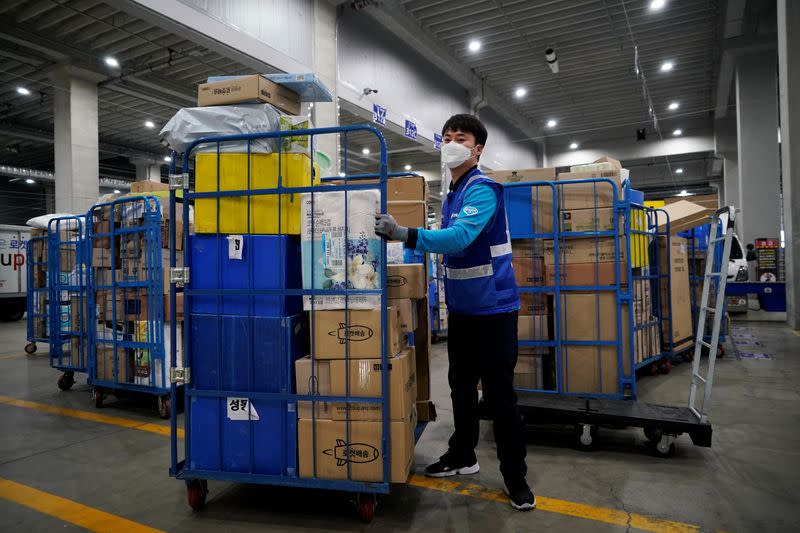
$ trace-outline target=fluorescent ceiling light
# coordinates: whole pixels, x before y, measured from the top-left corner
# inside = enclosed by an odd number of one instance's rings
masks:
[[[21,95],[26,96],[30,95],[31,94],[30,90],[24,87],[17,87],[16,91]]]
[[[144,122],[145,127],[150,128],[152,128],[151,129],[155,127],[155,123],[150,120],[148,120]]]
[[[687,191],[688,190],[683,190],[676,196],[683,196],[681,197],[689,196],[692,194]]]
[[[668,107],[669,110],[677,110],[680,106],[681,105],[677,102],[671,102]]]
[[[569,145],[570,150],[571,149],[577,149],[579,147],[578,143],[574,142]]]
[[[471,40],[468,45],[468,49],[472,52],[476,52],[480,50],[481,48],[481,42],[477,40]]]
[[[661,72],[666,72],[671,71],[674,67],[674,66],[673,62],[669,61],[665,61],[661,66],[660,68]]]
[[[107,56],[105,59],[105,63],[109,66],[114,68],[119,67],[119,61],[115,58],[111,56]]]
[[[370,149],[368,147],[364,147],[363,149],[362,147],[362,154],[367,155],[371,154],[370,153]]]
[[[404,167],[404,168],[406,171],[410,171],[412,167],[410,164],[406,164]]]
[[[114,189],[113,193],[115,194],[119,194],[122,192],[118,189]]]
[[[547,127],[551,128],[556,126],[558,121],[551,119],[546,123]]]
[[[676,174],[683,174],[684,170],[683,168],[678,168],[675,170]]]
[[[650,10],[655,11],[662,9],[665,5],[666,4],[666,0],[652,0],[650,4]]]
[[[515,90],[515,95],[517,98],[521,98],[523,97],[527,94],[527,90],[525,88],[521,87],[520,87]]]
[[[173,159],[169,156],[165,156],[164,159],[165,162],[171,162],[172,160]]]
[[[28,178],[25,180],[27,184],[34,184],[35,182],[36,181],[30,178]]]
[[[675,129],[673,132],[673,136],[681,136],[683,132],[682,129],[678,128],[680,129]]]

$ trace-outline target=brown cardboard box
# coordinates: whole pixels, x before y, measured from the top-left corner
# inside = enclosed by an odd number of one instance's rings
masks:
[[[426,193],[426,185],[424,176],[408,176],[404,177],[400,177],[387,180],[387,200],[392,202],[395,201],[420,201],[425,202],[427,198]]]
[[[561,209],[568,210],[613,207],[613,189],[617,188],[617,199],[620,200],[621,180],[619,172],[600,171],[602,172],[578,172],[560,173],[556,179],[560,182],[598,178],[610,179],[615,185],[606,182],[588,183],[577,183],[573,184],[567,183],[558,186],[558,198]]]
[[[60,262],[59,266],[61,272],[69,272],[74,271],[77,265],[76,260],[76,246],[72,244],[62,244],[60,247]]]
[[[390,306],[397,307],[399,312],[400,328],[403,333],[413,332],[417,327],[417,308],[414,302],[410,299],[390,299]]]
[[[411,228],[427,227],[426,222],[427,222],[426,203],[423,201],[389,201],[387,204],[388,213],[393,216],[399,225]]]
[[[530,182],[537,181],[555,181],[557,173],[555,168],[551,167],[547,168],[526,169],[514,170],[505,170],[489,171],[485,172],[486,176],[501,184],[504,183]]]
[[[102,345],[97,345],[96,370],[96,376],[98,380],[124,383],[133,379],[132,358],[128,358],[128,351],[123,348],[117,348],[116,352],[117,378],[114,377],[114,366],[115,352],[112,346]]]
[[[669,229],[670,235],[675,235],[680,232],[688,230],[705,224],[709,222],[709,216],[713,214],[716,210],[705,207],[687,200],[682,200],[667,205],[656,212],[659,232],[665,232],[667,223],[669,220]]]
[[[182,321],[184,313],[184,295],[181,291],[181,293],[176,293],[176,317],[178,321]],[[164,294],[164,321],[169,323],[171,319],[170,308],[170,298],[169,294]]]
[[[637,364],[659,353],[659,332],[657,326],[642,328],[634,332],[634,345],[633,349],[634,355],[634,360]],[[656,319],[652,316],[642,320],[647,323]]]
[[[562,295],[562,311],[561,338],[566,341],[617,341],[616,294],[607,293],[589,293],[575,292]],[[562,371],[563,391],[568,392],[601,393],[618,393],[618,354],[616,346],[578,346],[566,344],[562,346]],[[622,341],[623,369],[629,369],[631,362],[629,335],[630,330],[628,306],[623,304],[621,313],[622,321]]]
[[[314,356],[320,359],[345,359],[347,346],[349,346],[349,358],[366,359],[380,357],[382,352],[381,341],[381,310],[350,310],[346,327],[345,310],[326,310],[313,312],[312,321]],[[399,353],[403,345],[403,339],[399,324],[399,313],[397,308],[390,306],[387,310],[387,334],[389,353],[393,355]]]
[[[659,237],[660,254],[660,266],[661,272],[670,272],[670,294],[667,294],[666,280],[661,280],[661,294],[662,316],[669,316],[668,303],[671,299],[672,307],[672,341],[677,344],[682,343],[693,335],[689,278],[688,277],[688,260],[687,239],[681,237],[671,236],[670,241],[670,262],[667,266],[666,237]],[[664,321],[664,336],[668,338],[668,321]]]
[[[349,462],[351,480],[362,481],[383,481],[382,421],[354,421],[349,424],[349,458],[348,456],[347,425],[346,421],[299,419],[298,424],[298,453],[300,477],[317,477],[323,479],[347,479]],[[417,419],[415,414],[407,420],[390,422],[390,434],[389,443],[391,452],[390,475],[389,481],[393,483],[405,483],[413,462],[414,450],[414,430]],[[314,461],[316,461],[316,473],[314,469]]]
[[[543,389],[543,368],[542,355],[521,355],[518,356],[516,365],[514,371],[514,387],[522,389]]]
[[[247,102],[253,100],[260,100],[271,104],[290,115],[300,115],[301,100],[298,94],[283,86],[275,83],[260,75],[248,75],[217,82],[198,84],[198,106],[228,105]]]
[[[614,223],[613,218],[614,208],[587,209],[565,209],[560,211],[561,231],[574,232],[587,232],[610,231],[614,230]],[[620,215],[618,229],[621,233],[624,232],[624,220]]]
[[[417,389],[414,348],[410,347],[389,360],[389,394],[390,416],[391,420],[406,420],[412,415],[416,403]],[[350,395],[354,397],[381,397],[382,369],[380,359],[362,359],[349,361]],[[346,384],[347,360],[330,360],[331,395],[344,397],[347,389]],[[349,408],[351,420],[382,420],[382,410],[380,404],[362,403],[351,403]],[[333,420],[345,420],[347,416],[346,404],[342,402],[333,402],[331,408]]]
[[[615,263],[611,262],[603,262],[599,263],[568,263],[559,267],[560,284],[563,286],[607,286],[616,284],[616,274]],[[555,266],[545,267],[546,278],[544,283],[548,286],[554,286],[556,282],[555,279]],[[620,285],[627,285],[627,266],[621,262],[620,265]]]
[[[159,191],[169,191],[169,184],[150,180],[144,180],[140,181],[136,181],[131,183],[130,190],[131,193],[139,193]]]
[[[93,268],[95,284],[97,286],[108,286],[123,281],[123,273],[121,269],[115,269],[96,267],[98,268]]]
[[[432,401],[428,400],[421,401],[417,401],[416,405],[418,421],[423,422],[428,422],[437,420],[437,415],[435,405]]]
[[[424,264],[391,264],[387,266],[387,280],[388,294],[389,298],[401,298],[418,299],[425,298],[426,294],[426,280]]]
[[[523,239],[514,239],[512,242],[512,254],[513,260],[520,258],[542,257],[544,254],[544,248],[541,240]]]
[[[547,296],[542,293],[538,293],[520,292],[519,294],[521,307],[519,313],[521,315],[546,315],[548,312],[548,305]]]
[[[430,357],[431,349],[430,326],[430,309],[427,299],[421,299],[413,302],[417,308],[418,325],[414,332],[414,338],[416,362],[415,366],[417,378],[417,401],[422,401],[430,399]]]
[[[295,363],[296,394],[305,395],[315,395],[328,396],[332,395],[331,388],[331,360],[315,360],[312,378],[312,361],[310,355],[299,359]],[[298,419],[332,419],[331,403],[323,401],[298,401]],[[314,409],[312,418],[312,404]]]
[[[549,322],[548,315],[518,315],[518,340],[547,340],[551,339],[549,328]]]
[[[515,279],[518,287],[542,287],[545,283],[544,261],[541,257],[535,259],[528,257],[513,257],[512,262]]]
[[[91,266],[98,268],[120,268],[120,261],[119,250],[112,265],[112,261],[111,250],[107,248],[100,248],[96,247],[92,249],[92,261]]]
[[[559,255],[562,266],[566,264],[608,262],[615,262],[615,243],[613,237],[601,237],[599,238],[577,238],[563,239],[559,241]],[[546,266],[554,266],[554,240],[544,240],[544,257]],[[625,239],[619,239],[619,259],[622,265],[625,261]]]

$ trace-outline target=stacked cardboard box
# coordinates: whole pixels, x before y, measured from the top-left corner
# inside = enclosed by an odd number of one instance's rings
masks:
[[[680,350],[691,344],[693,340],[692,318],[689,279],[689,265],[687,241],[684,237],[671,236],[669,240],[669,264],[667,260],[667,243],[665,237],[659,238],[661,271],[670,273],[670,284],[668,289],[666,280],[662,280],[660,288],[660,298],[663,316],[670,316],[672,321],[662,323],[664,330],[662,334],[665,340],[673,342],[675,350]],[[671,331],[669,331],[669,322],[671,322]],[[671,315],[669,306],[671,302]],[[696,301],[700,302],[700,296]]]
[[[313,360],[312,355],[298,360],[295,365],[297,394],[365,397],[380,398],[382,391],[382,329],[380,309],[372,310],[326,310],[313,312],[311,329]],[[347,479],[348,464],[353,481],[381,481],[383,474],[382,424],[383,411],[381,403],[302,401],[298,403],[298,448],[300,475],[332,479]],[[417,386],[415,347],[405,347],[398,307],[388,307],[386,335],[390,356],[388,383],[391,453],[391,482],[405,482],[413,460],[414,434],[417,418],[416,408]]]

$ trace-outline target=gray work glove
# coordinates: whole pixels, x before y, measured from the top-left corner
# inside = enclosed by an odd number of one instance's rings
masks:
[[[408,228],[399,225],[391,214],[381,214],[379,213],[375,215],[375,230],[376,234],[388,240],[397,241],[406,241],[408,237]]]

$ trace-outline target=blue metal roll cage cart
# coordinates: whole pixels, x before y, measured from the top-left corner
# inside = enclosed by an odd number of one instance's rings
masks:
[[[36,250],[41,250],[47,253],[49,248],[49,234],[46,229],[44,236],[31,237],[28,241],[26,249],[27,273],[26,323],[28,344],[24,347],[26,354],[34,354],[37,349],[36,342],[50,343],[48,328],[49,314],[48,308],[49,300],[48,261],[46,257],[42,260],[37,260]],[[42,272],[45,278],[44,287],[38,287],[34,275],[35,271]],[[44,325],[37,335],[36,323],[43,320]]]

